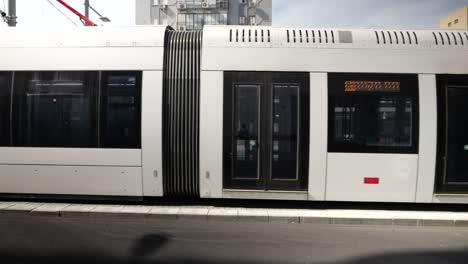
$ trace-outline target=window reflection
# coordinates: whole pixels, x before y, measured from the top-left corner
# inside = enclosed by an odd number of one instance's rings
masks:
[[[328,73],[329,91],[329,127],[328,148],[330,152],[373,153],[417,153],[418,149],[418,88],[418,75],[410,74],[345,73]]]
[[[396,96],[391,97],[389,96],[344,96],[333,98],[334,142],[363,147],[395,148],[404,147],[409,147],[413,145],[412,133],[413,129],[413,106],[412,99],[408,97]]]
[[[15,78],[15,100],[17,118],[15,119],[17,132],[16,145],[34,147],[91,147],[96,145],[96,140],[94,119],[96,115],[96,110],[94,106],[95,92],[98,88],[98,74],[94,72],[17,72]]]
[[[141,96],[138,82],[139,78],[139,73],[135,72],[124,73],[118,72],[109,72],[104,75],[102,89],[102,124],[101,143],[103,148],[139,148],[141,144],[140,136],[141,126]]]
[[[446,171],[445,182],[451,184],[468,183],[468,141],[467,137],[468,133],[468,125],[466,121],[468,113],[467,100],[468,102],[468,86],[462,87],[463,86],[449,87],[447,89],[447,121],[446,125],[447,129],[446,164]]]
[[[298,99],[299,93],[299,86],[295,85],[273,85],[273,115],[272,156],[272,178],[286,180],[297,179],[298,145],[298,135],[299,131],[298,124],[299,117],[298,112],[299,103]]]
[[[258,178],[258,106],[259,86],[255,85],[235,85],[235,136],[235,149],[236,151],[232,166],[234,174],[234,178],[238,178],[254,179]]]
[[[11,82],[10,84],[11,77],[11,73],[7,72],[0,72],[0,146],[8,146],[10,142],[9,134],[10,134],[10,114]]]

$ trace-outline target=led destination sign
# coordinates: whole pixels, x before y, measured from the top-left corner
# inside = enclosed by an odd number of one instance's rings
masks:
[[[347,92],[400,92],[400,89],[401,83],[397,81],[346,81],[345,84],[344,91]]]

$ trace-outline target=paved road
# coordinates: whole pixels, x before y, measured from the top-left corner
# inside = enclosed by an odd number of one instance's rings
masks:
[[[0,263],[168,263],[223,263],[347,263],[351,264],[372,263],[468,263],[468,228],[390,227],[300,224],[204,222],[173,220],[98,218],[65,218],[53,217],[0,215]]]

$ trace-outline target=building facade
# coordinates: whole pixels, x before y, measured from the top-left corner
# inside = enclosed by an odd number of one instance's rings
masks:
[[[198,30],[202,29],[203,25],[271,25],[272,21],[272,0],[136,0],[136,25],[169,25],[178,30]]]
[[[443,29],[468,29],[468,4],[460,9],[445,17],[440,20],[440,28]]]

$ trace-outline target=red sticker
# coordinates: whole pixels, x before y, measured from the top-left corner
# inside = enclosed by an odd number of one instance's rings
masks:
[[[364,180],[364,184],[379,184],[379,178],[373,177],[365,177]]]

